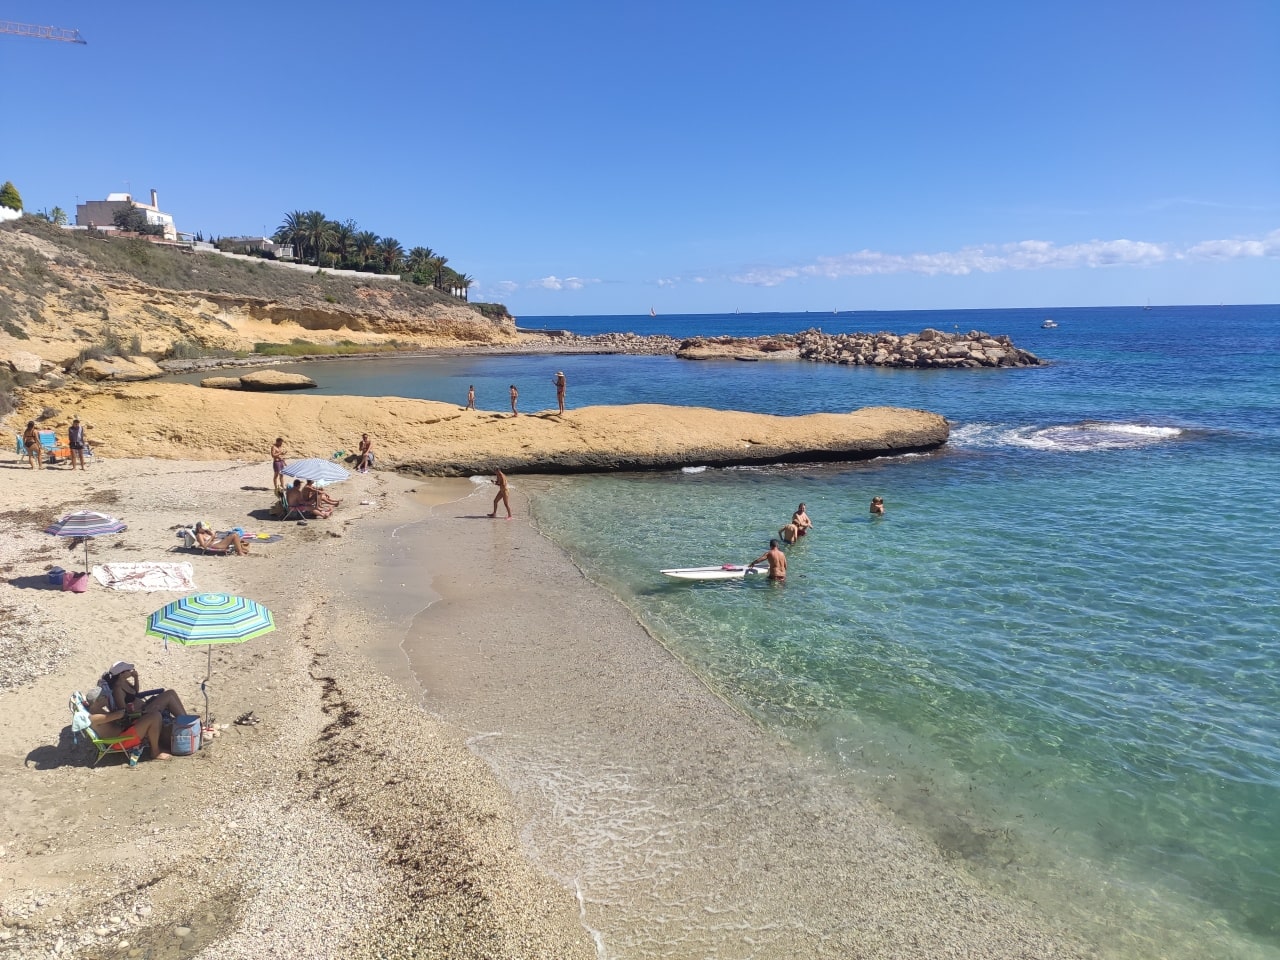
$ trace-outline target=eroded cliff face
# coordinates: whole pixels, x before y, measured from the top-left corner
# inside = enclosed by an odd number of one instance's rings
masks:
[[[60,363],[111,337],[128,344],[136,337],[143,352],[158,358],[179,342],[210,350],[251,350],[256,342],[285,343],[300,339],[322,344],[344,340],[373,345],[393,340],[427,347],[455,343],[509,343],[517,339],[513,318],[488,319],[474,307],[442,293],[395,281],[338,277],[311,271],[297,271],[264,262],[247,262],[153,245],[139,240],[100,239],[25,221],[0,227],[0,355],[20,350]]]

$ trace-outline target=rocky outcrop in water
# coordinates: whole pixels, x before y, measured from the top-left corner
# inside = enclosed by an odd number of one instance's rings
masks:
[[[788,360],[795,359],[849,365],[867,365],[887,367],[940,368],[1018,367],[1042,365],[1042,361],[1034,355],[1015,346],[1009,337],[976,331],[948,334],[931,327],[916,334],[867,333],[827,334],[815,328],[798,334],[785,334],[753,338],[695,338],[683,341],[675,354],[682,359]]]
[[[948,334],[932,328],[927,328],[918,334],[863,333],[828,335],[816,330],[805,331],[797,337],[800,359],[851,365],[938,368],[1019,367],[1042,365],[1042,361],[1033,354],[1016,347],[1007,335],[992,335],[978,331]]]

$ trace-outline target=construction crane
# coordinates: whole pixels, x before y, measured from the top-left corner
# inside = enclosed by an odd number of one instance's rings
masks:
[[[84,45],[88,43],[81,36],[78,30],[46,26],[41,26],[0,20],[0,34],[9,34],[60,41]]]

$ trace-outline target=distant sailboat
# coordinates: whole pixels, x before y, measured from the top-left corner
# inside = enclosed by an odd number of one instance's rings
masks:
[[[1151,304],[1149,299],[1148,299],[1146,304],[1143,308],[1144,310],[1149,311],[1152,309]]]
[[[655,310],[652,306],[649,312],[650,317],[656,317],[656,312]]]

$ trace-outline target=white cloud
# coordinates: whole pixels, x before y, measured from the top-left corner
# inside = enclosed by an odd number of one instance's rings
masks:
[[[934,253],[893,254],[869,250],[819,258],[813,263],[795,266],[753,266],[729,278],[735,282],[750,285],[772,287],[794,279],[811,278],[839,279],[849,277],[912,273],[930,276],[941,275],[962,276],[974,273],[1129,266],[1148,266],[1174,260],[1218,260],[1280,255],[1280,229],[1259,240],[1218,240],[1201,242],[1182,250],[1166,244],[1127,240],[1094,240],[1064,246],[1041,240],[1028,240],[1000,245],[972,247]]]
[[[1280,230],[1276,230],[1259,240],[1237,239],[1203,241],[1189,248],[1186,252],[1187,259],[1216,261],[1280,256]]]
[[[530,287],[556,291],[565,290],[579,290],[588,285],[599,283],[599,280],[574,277],[559,278],[552,275],[547,277],[531,282]]]

